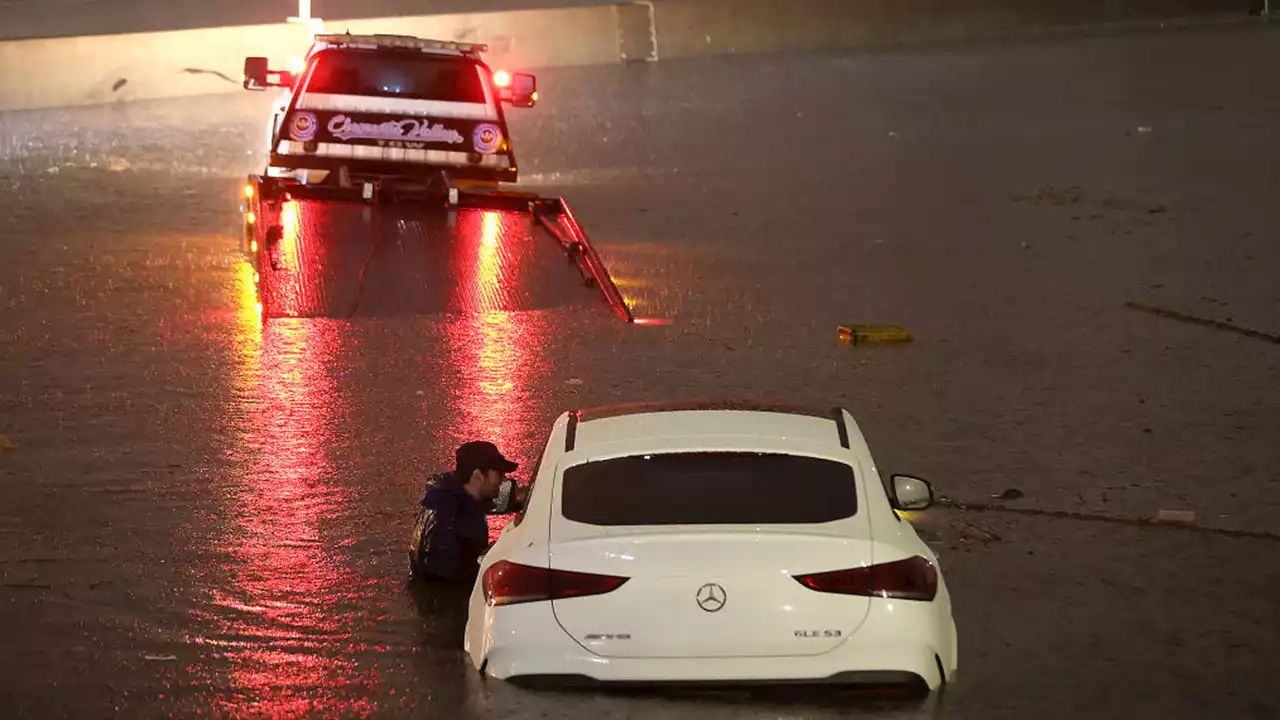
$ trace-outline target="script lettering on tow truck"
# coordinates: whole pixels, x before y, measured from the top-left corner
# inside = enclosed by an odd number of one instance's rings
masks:
[[[444,127],[441,123],[431,123],[425,120],[411,119],[392,120],[378,123],[358,122],[345,115],[337,115],[329,121],[327,128],[330,133],[341,140],[360,139],[385,141],[438,142],[457,144],[464,142],[463,136],[456,130]]]

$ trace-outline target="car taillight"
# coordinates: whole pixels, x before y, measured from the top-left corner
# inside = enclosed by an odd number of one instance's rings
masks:
[[[932,562],[920,556],[916,556],[899,561],[857,568],[797,576],[796,580],[807,587],[818,592],[911,600],[931,601],[935,598],[937,590],[937,571]]]
[[[534,567],[503,560],[489,567],[484,573],[482,586],[488,605],[494,606],[562,599],[604,594],[615,590],[625,583],[629,578]]]

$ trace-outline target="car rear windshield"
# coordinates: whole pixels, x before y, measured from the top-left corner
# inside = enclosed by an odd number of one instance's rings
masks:
[[[562,479],[561,514],[569,520],[594,525],[764,524],[826,523],[850,517],[857,513],[857,496],[854,472],[848,464],[817,458],[780,454],[742,453],[676,453],[626,457],[591,462],[567,468]]]
[[[485,97],[478,66],[472,61],[446,57],[438,57],[416,52],[385,52],[343,50],[323,52],[318,55],[306,90],[313,93],[342,94],[472,103],[485,103]]]

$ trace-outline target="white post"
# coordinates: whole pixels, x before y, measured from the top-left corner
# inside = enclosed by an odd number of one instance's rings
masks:
[[[298,16],[287,18],[287,22],[291,23],[304,24],[308,26],[313,37],[323,31],[324,26],[322,18],[316,18],[311,16],[311,0],[298,0]]]
[[[311,16],[311,0],[298,0],[298,16],[287,18],[288,22],[295,23],[308,23],[313,19]]]

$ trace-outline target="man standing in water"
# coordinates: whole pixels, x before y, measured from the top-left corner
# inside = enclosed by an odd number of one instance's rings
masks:
[[[504,457],[492,442],[474,441],[464,444],[456,449],[454,471],[430,477],[416,520],[409,550],[411,572],[415,576],[433,582],[465,584],[469,588],[478,574],[479,558],[489,548],[487,515],[519,512],[525,498],[507,480],[507,474],[516,470],[518,465]]]

